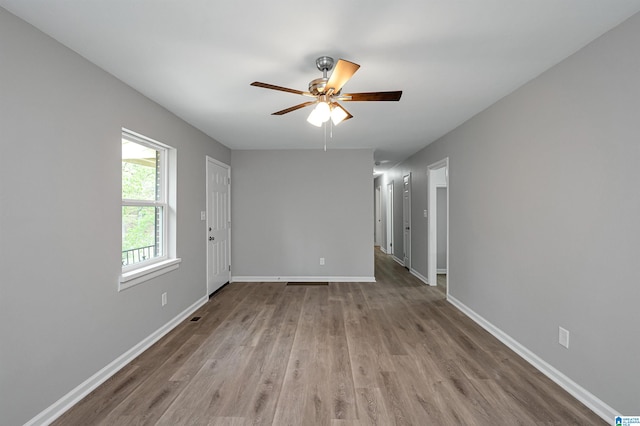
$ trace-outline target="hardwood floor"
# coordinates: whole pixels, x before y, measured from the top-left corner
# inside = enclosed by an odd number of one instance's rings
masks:
[[[376,250],[376,283],[331,283],[327,286],[287,286],[283,283],[231,283],[192,316],[203,317],[197,322],[184,322],[57,420],[55,425],[395,425],[594,425],[606,423],[444,300],[443,291],[423,285],[392,259]]]
[[[437,288],[441,291],[445,298],[446,298],[447,286],[447,278],[446,274],[437,274]]]

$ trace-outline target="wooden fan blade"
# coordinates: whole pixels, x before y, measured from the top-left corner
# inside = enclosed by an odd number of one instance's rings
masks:
[[[314,101],[309,101],[311,102],[307,102],[300,104],[296,105],[286,109],[272,113],[271,115],[283,115],[296,110],[317,103]]]
[[[342,94],[340,97],[341,100],[346,101],[399,101],[402,95],[402,91],[391,91],[387,92],[378,92],[360,93]],[[351,97],[350,99],[346,97]]]
[[[286,92],[303,95],[304,95],[309,92],[304,92],[299,90],[282,87],[265,83],[258,82],[254,82],[250,84],[252,86],[281,91]]]
[[[327,93],[330,89],[334,89],[332,93],[338,93],[346,82],[349,80],[360,67],[360,65],[341,59],[339,59],[325,87],[324,93]]]

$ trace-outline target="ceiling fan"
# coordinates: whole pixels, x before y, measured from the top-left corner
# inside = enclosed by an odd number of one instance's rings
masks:
[[[273,113],[271,115],[282,115],[312,105],[317,105],[306,120],[310,123],[318,127],[330,119],[336,125],[353,117],[338,101],[350,102],[355,101],[399,101],[403,91],[355,93],[341,93],[341,89],[360,67],[359,65],[339,58],[334,70],[334,58],[323,56],[316,59],[316,67],[323,72],[323,77],[312,80],[309,84],[308,91],[302,91],[255,81],[250,85],[259,87],[302,95],[314,99]],[[331,76],[327,77],[328,72],[332,70]]]

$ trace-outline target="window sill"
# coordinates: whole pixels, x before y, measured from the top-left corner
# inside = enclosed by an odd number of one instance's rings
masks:
[[[175,258],[156,263],[130,271],[121,274],[118,285],[118,291],[121,291],[141,283],[172,271],[178,268],[182,258]]]

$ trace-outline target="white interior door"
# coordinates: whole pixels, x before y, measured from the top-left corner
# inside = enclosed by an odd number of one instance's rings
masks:
[[[211,158],[207,157],[207,209],[206,213],[207,239],[207,294],[211,294],[230,281],[231,274],[230,265],[230,167]]]
[[[403,227],[404,241],[403,245],[404,251],[404,266],[409,269],[411,268],[411,189],[410,180],[411,174],[403,176]]]

